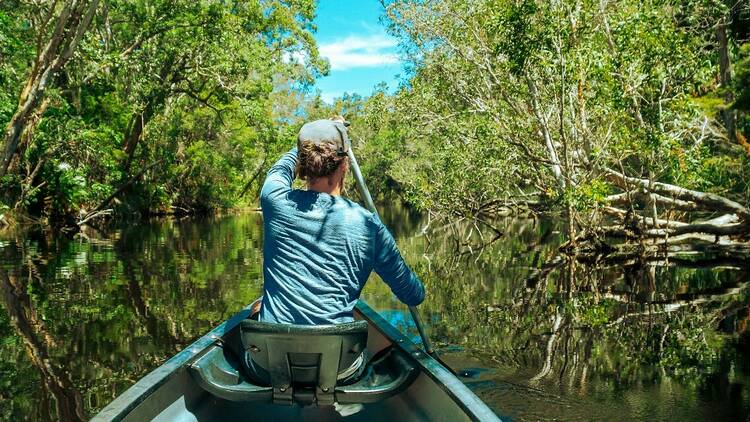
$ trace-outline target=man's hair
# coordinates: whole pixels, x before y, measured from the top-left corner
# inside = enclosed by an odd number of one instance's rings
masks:
[[[331,175],[336,171],[343,161],[348,160],[348,157],[338,155],[338,147],[332,142],[315,143],[311,141],[299,141],[297,169],[297,174],[300,179],[308,181],[323,177],[327,177]]]

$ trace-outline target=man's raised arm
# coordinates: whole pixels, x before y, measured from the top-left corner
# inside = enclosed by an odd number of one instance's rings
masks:
[[[297,148],[296,146],[285,154],[272,166],[267,175],[261,191],[260,199],[262,204],[264,200],[272,199],[277,196],[284,194],[290,190],[295,177],[295,170],[297,162]]]

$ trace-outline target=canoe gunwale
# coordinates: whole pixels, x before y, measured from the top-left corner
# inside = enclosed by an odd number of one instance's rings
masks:
[[[189,363],[205,352],[208,348],[234,329],[251,314],[252,305],[249,305],[228,319],[175,355],[160,366],[150,372],[116,398],[91,419],[94,421],[121,421],[130,413]],[[497,415],[451,372],[422,350],[362,300],[358,300],[356,311],[374,328],[412,359],[418,369],[429,377],[457,403],[467,416],[476,421],[499,421]]]
[[[247,318],[251,312],[252,305],[244,308],[178,353],[161,365],[146,375],[111,402],[96,415],[92,419],[92,421],[120,421],[155,391],[164,384],[190,361],[197,357],[227,333],[239,325],[241,321]]]
[[[461,381],[451,372],[431,356],[426,353],[362,300],[356,304],[356,309],[362,316],[366,320],[386,337],[393,341],[393,346],[399,348],[413,359],[421,371],[431,378],[438,385],[459,405],[472,420],[479,421],[500,421],[499,417]]]

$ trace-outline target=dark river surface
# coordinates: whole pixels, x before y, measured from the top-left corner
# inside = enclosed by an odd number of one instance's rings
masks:
[[[514,420],[750,420],[750,262],[718,258],[706,262],[690,257],[657,261],[581,264],[557,255],[563,238],[553,218],[497,220],[492,227],[464,221],[433,221],[396,206],[384,209],[384,221],[393,231],[405,257],[427,284],[428,298],[420,308],[429,333],[444,359],[463,375],[462,380],[501,416]],[[258,213],[197,219],[163,220],[77,235],[21,230],[0,235],[0,417],[4,420],[86,420],[149,371],[260,295],[262,227]],[[362,297],[400,328],[419,340],[404,308],[374,274]]]

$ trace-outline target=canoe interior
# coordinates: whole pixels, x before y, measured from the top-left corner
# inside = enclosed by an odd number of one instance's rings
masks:
[[[433,384],[429,383],[422,387],[417,386],[419,379],[410,387],[416,389],[412,393],[408,391],[379,403],[365,405],[363,410],[352,416],[342,417],[329,406],[321,407],[310,406],[306,407],[228,401],[214,397],[200,389],[192,380],[188,372],[183,370],[166,385],[155,394],[132,411],[124,420],[129,421],[155,420],[160,421],[207,421],[254,420],[351,421],[366,421],[391,419],[395,421],[447,420],[469,420],[467,416],[453,406],[445,406],[441,409],[423,400],[418,401],[409,397],[420,389],[425,389],[425,395]],[[149,406],[150,401],[157,406]],[[164,403],[169,405],[163,409]]]
[[[104,409],[94,420],[155,421],[196,421],[257,420],[348,421],[382,420],[403,421],[425,421],[497,420],[496,416],[454,376],[442,368],[430,368],[429,365],[440,365],[425,355],[366,305],[358,305],[356,317],[369,321],[368,349],[373,353],[393,344],[407,352],[420,369],[420,373],[412,384],[400,394],[374,404],[365,404],[363,410],[351,416],[342,417],[330,406],[292,406],[247,402],[232,402],[218,398],[204,391],[192,378],[187,367],[203,349],[220,337],[226,342],[240,341],[237,321],[228,321],[176,356],[143,379]]]

